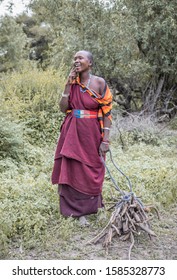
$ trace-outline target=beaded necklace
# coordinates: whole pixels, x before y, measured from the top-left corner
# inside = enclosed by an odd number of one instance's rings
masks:
[[[85,86],[87,89],[89,87],[92,75],[89,73],[89,76],[87,84]],[[81,83],[82,83],[82,82],[81,81]]]
[[[87,83],[85,87],[85,88],[80,87],[81,92],[84,92],[82,93],[86,92],[87,88],[89,88],[89,87],[91,80],[92,75],[89,73],[89,78]]]

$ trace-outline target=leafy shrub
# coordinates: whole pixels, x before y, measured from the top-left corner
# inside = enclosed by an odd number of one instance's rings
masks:
[[[148,145],[150,144],[153,145],[159,145],[159,143],[160,137],[157,135],[149,131],[143,131],[136,129],[133,130],[128,132],[124,132],[123,136],[122,137],[126,140],[124,141],[128,141],[129,144],[131,144],[143,142]]]
[[[23,144],[23,124],[19,124],[13,121],[8,120],[8,118],[6,117],[2,117],[0,121],[0,159],[9,157],[10,158],[14,159],[19,160],[20,156],[22,152]]]
[[[63,68],[61,67],[59,71],[48,69],[44,71],[28,65],[20,72],[15,72],[2,76],[2,79],[0,89],[0,97],[2,98],[3,110],[5,113],[10,111],[11,117],[17,119],[26,124],[26,128],[23,132],[28,136],[28,140],[32,143],[43,143],[44,141],[53,141],[58,135],[60,125],[64,115],[59,112],[58,103],[59,98],[63,89],[65,78],[65,73]]]
[[[52,113],[45,111],[43,112],[38,112],[34,115],[36,116],[31,116],[27,121],[26,119],[25,126],[26,124],[25,134],[28,140],[31,144],[35,144],[42,145],[51,144],[56,140],[59,133],[61,123],[64,117],[62,113],[60,113],[56,112]]]

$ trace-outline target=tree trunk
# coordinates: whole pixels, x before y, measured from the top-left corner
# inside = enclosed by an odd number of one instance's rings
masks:
[[[177,85],[171,85],[168,81],[168,79],[165,74],[161,75],[160,75],[158,79],[152,78],[152,79],[147,85],[142,95],[143,112],[149,114],[154,114],[160,116],[158,115],[166,114],[170,117],[175,114],[177,107]]]

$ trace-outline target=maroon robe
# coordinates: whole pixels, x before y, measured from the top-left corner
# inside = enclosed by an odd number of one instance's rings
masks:
[[[60,211],[65,216],[76,216],[76,217],[97,212],[98,208],[99,207],[103,206],[101,196],[102,188],[104,177],[105,169],[98,152],[101,141],[101,134],[99,122],[97,118],[76,118],[71,111],[66,117],[61,127],[61,131],[55,154],[55,158],[52,176],[52,183],[60,185],[59,189],[60,199]],[[81,92],[79,84],[73,84],[71,87],[70,97],[69,99],[70,109],[76,109],[98,111],[99,105],[87,92]]]

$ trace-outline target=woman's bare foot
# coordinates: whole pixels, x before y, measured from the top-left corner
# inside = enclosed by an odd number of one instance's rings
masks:
[[[86,216],[81,216],[80,218],[79,216],[79,221],[81,226],[89,226],[90,224],[85,217]]]

